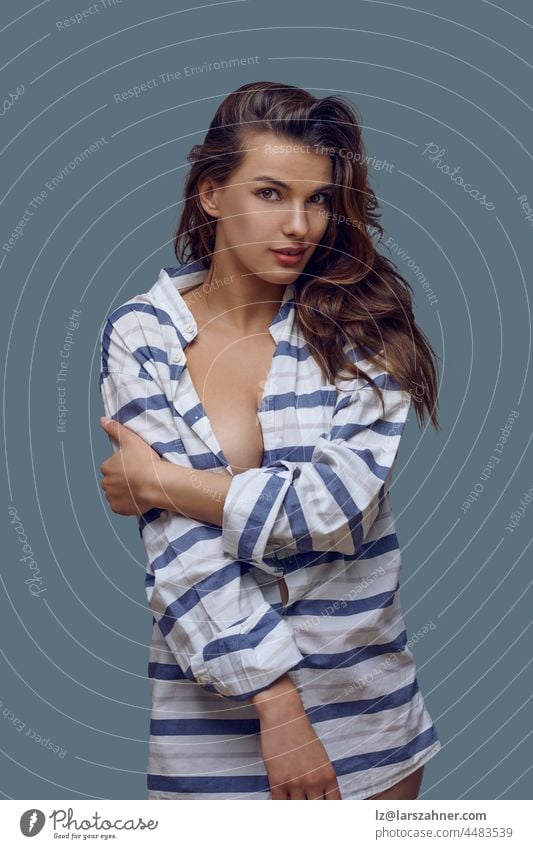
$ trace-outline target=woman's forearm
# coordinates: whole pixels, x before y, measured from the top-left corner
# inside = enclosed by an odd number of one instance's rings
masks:
[[[285,673],[268,687],[251,697],[251,701],[254,705],[260,718],[269,718],[273,720],[279,718],[280,721],[287,719],[289,714],[301,714],[305,713],[302,702],[296,688],[292,682],[289,676]]]
[[[158,465],[156,478],[152,483],[153,492],[145,494],[153,506],[181,514],[200,521],[222,526],[224,501],[233,476],[228,473],[221,473],[184,467],[168,462],[164,462]]]

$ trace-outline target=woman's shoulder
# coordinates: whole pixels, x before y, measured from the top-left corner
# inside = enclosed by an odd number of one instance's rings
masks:
[[[152,325],[171,324],[171,318],[168,312],[160,305],[150,297],[149,293],[143,293],[133,296],[123,303],[113,309],[107,316],[107,322],[115,326],[125,328],[143,325],[148,327]]]
[[[363,345],[359,345],[349,340],[343,347],[344,352],[350,362],[355,364],[360,371],[358,377],[343,369],[337,374],[336,385],[341,394],[351,394],[360,390],[369,390],[364,396],[375,395],[374,384],[380,393],[382,392],[396,403],[400,395],[405,403],[410,403],[410,394],[386,367],[383,362],[384,348],[379,350]]]
[[[141,363],[145,371],[150,369],[160,377],[165,376],[165,369],[172,368],[171,363],[179,362],[185,340],[181,331],[183,322],[174,305],[170,293],[162,289],[161,284],[163,277],[160,272],[158,280],[150,289],[132,296],[114,308],[108,313],[104,324],[101,341],[104,360],[108,359],[113,360],[113,353],[117,351],[117,356],[123,363],[126,357],[136,368],[136,362]]]
[[[154,284],[147,290],[134,295],[110,311],[106,318],[107,328],[114,328],[120,333],[156,333],[160,335],[168,328],[175,345],[176,331],[180,329],[182,322],[182,316],[179,309],[179,305],[173,294],[167,269],[161,269],[158,277]]]
[[[347,340],[343,346],[343,353],[351,364],[355,364],[361,373],[361,377],[355,377],[351,372],[346,369],[341,369],[337,374],[337,385],[341,388],[352,388],[350,389],[362,388],[369,383],[369,378],[375,379],[384,372],[380,366],[373,358],[377,352],[365,346],[358,344],[351,340]]]

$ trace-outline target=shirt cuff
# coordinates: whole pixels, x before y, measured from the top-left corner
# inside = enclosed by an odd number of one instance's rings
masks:
[[[222,696],[241,701],[268,687],[286,672],[296,666],[304,659],[297,646],[292,629],[266,601],[250,616],[224,630],[218,637],[206,644],[202,650],[192,657],[189,668],[197,682],[211,690],[214,688]]]

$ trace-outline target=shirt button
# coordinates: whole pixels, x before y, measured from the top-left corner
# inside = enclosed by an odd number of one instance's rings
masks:
[[[193,333],[195,329],[195,327],[193,324],[189,323],[185,325],[185,331],[188,333]]]
[[[172,358],[172,362],[174,363],[178,363],[182,361],[184,355],[182,350],[177,350],[173,353]]]

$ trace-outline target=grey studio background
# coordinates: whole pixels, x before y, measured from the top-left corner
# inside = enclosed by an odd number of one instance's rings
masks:
[[[209,3],[121,0],[28,3],[11,0],[1,6],[1,248],[3,372],[3,495],[0,731],[2,764],[1,795],[7,799],[144,799],[150,700],[147,670],[151,620],[144,589],[145,558],[135,519],[112,514],[100,488],[99,465],[112,451],[100,424],[99,333],[108,311],[154,283],[160,268],[176,264],[171,241],[180,210],[187,151],[201,139],[222,97],[249,80],[269,80],[299,85],[318,95],[346,93],[359,107],[390,255],[414,288],[416,316],[440,357],[440,432],[418,425],[413,411],[403,436],[392,493],[403,557],[402,603],[423,693],[444,748],[426,767],[421,799],[525,799],[531,797],[531,564],[532,474],[529,280],[532,261],[533,190],[530,148],[533,10],[528,2],[383,2],[376,0],[316,3],[243,0]],[[469,195],[453,177],[458,174],[473,187]],[[60,396],[68,410],[60,417]]]

